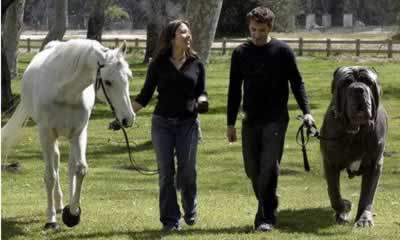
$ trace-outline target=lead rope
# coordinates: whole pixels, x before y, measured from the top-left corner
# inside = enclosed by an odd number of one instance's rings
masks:
[[[148,169],[144,167],[139,166],[134,159],[133,156],[129,141],[126,130],[123,126],[118,120],[115,113],[115,110],[105,89],[103,82],[103,80],[100,73],[101,68],[105,66],[98,63],[97,75],[96,76],[95,87],[96,91],[102,88],[103,93],[106,99],[106,100],[110,107],[113,115],[115,119],[110,125],[110,129],[117,130],[121,129],[123,133],[126,144],[128,151],[128,155],[132,168],[136,171],[143,175],[155,175],[159,173],[159,169],[155,170]]]
[[[303,161],[305,171],[309,172],[310,170],[310,165],[308,159],[306,145],[308,144],[310,136],[316,137],[316,138],[320,139],[319,132],[317,128],[314,124],[310,126],[304,123],[304,120],[302,116],[298,116],[297,119],[302,121],[302,123],[298,129],[296,136],[296,143],[302,147]],[[299,135],[300,137],[301,142],[299,142]],[[304,133],[305,129],[306,127],[306,134]]]
[[[343,134],[336,137],[329,137],[321,136],[315,124],[308,126],[308,125],[304,123],[303,117],[300,114],[297,118],[297,119],[302,121],[302,123],[299,128],[296,135],[296,143],[302,147],[303,158],[304,166],[305,171],[309,172],[310,171],[310,167],[308,159],[306,146],[309,142],[310,136],[316,138],[320,141],[336,141],[342,139],[346,137],[346,134]],[[306,133],[305,135],[304,131],[306,127]],[[299,135],[300,137],[301,143],[299,140]]]

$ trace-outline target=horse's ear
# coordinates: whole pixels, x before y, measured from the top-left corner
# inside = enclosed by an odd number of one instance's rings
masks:
[[[127,51],[127,43],[125,39],[121,45],[120,45],[118,50],[118,54],[123,57],[126,55]]]

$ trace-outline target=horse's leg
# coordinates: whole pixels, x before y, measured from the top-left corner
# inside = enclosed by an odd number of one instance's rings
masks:
[[[54,190],[56,182],[57,175],[57,171],[55,168],[55,159],[59,157],[59,152],[58,147],[56,142],[56,138],[55,134],[51,130],[51,129],[39,127],[39,133],[45,164],[45,169],[44,180],[46,188],[47,194],[47,204],[48,202],[47,211],[47,222],[44,229],[58,229],[59,226],[56,219],[56,211],[54,201]]]
[[[64,206],[63,203],[63,193],[61,187],[59,174],[60,170],[59,171],[60,161],[60,155],[57,141],[56,144],[56,154],[54,158],[54,162],[56,173],[56,178],[54,194],[55,203],[56,213],[61,213]]]
[[[63,215],[63,221],[67,226],[72,227],[79,224],[81,211],[80,204],[80,196],[81,188],[84,177],[87,173],[88,167],[86,160],[87,129],[87,125],[79,135],[75,136],[70,139],[71,147],[69,162],[69,169],[70,191],[70,196],[69,205],[64,208]]]

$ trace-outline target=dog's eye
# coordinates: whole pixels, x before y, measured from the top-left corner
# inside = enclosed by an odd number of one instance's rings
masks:
[[[368,78],[364,78],[360,79],[360,81],[368,86],[372,86],[373,84],[373,82]]]
[[[111,81],[107,80],[105,80],[105,84],[108,86],[111,86],[112,85]]]

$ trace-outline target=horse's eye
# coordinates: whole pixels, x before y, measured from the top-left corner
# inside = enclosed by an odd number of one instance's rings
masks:
[[[105,80],[105,84],[108,86],[111,86],[112,85],[111,81],[107,80]]]

